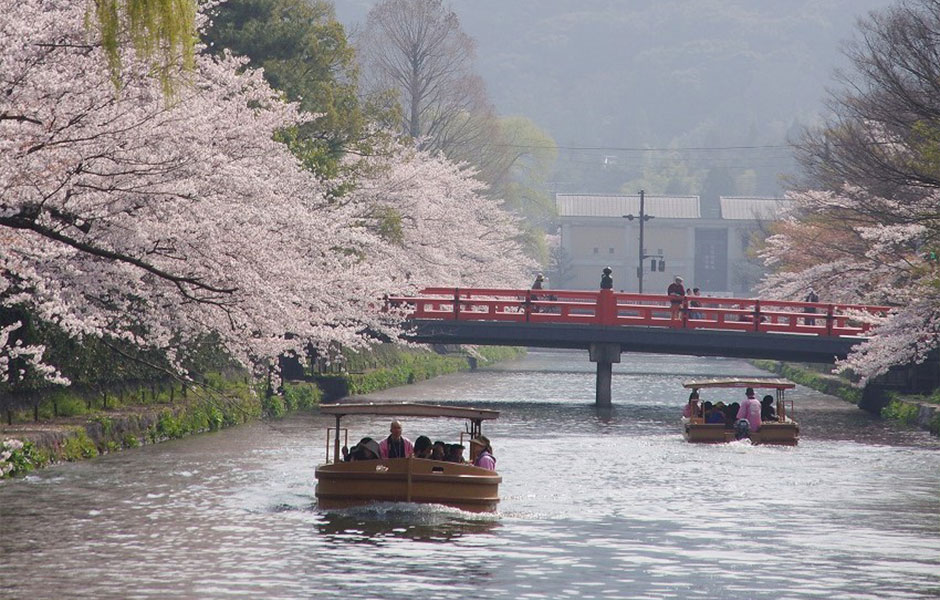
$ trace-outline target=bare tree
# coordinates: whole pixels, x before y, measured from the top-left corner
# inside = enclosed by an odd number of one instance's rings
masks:
[[[370,11],[359,45],[366,83],[372,93],[392,89],[399,93],[403,111],[403,131],[419,142],[421,149],[445,152],[448,156],[466,154],[466,147],[476,146],[491,128],[493,117],[482,80],[473,72],[474,42],[461,28],[456,14],[443,6],[442,0],[383,0]]]
[[[805,171],[807,187],[838,190],[846,183],[860,186],[875,194],[892,197],[902,194],[921,193],[940,187],[940,0],[903,0],[900,4],[882,12],[875,12],[859,23],[859,37],[847,46],[846,52],[854,70],[837,74],[843,88],[832,93],[829,103],[833,116],[821,127],[807,131],[800,140],[798,158]]]

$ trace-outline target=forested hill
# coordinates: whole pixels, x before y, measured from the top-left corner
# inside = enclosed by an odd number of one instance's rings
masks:
[[[525,114],[552,135],[561,146],[599,148],[562,154],[571,164],[559,174],[562,186],[588,176],[600,190],[634,178],[656,155],[616,150],[625,147],[778,145],[802,125],[813,121],[820,110],[834,69],[844,63],[840,50],[843,41],[851,37],[858,17],[894,3],[887,0],[459,0],[448,3],[460,17],[462,26],[478,43],[478,69],[500,114]],[[758,170],[754,192],[773,193],[778,172],[791,167],[784,151],[766,150],[748,153],[694,154],[688,169],[728,168],[735,178],[746,168]],[[337,15],[348,27],[363,22],[372,0],[336,0]]]

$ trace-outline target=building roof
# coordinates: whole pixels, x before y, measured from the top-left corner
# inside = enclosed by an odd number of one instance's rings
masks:
[[[639,215],[639,195],[602,195],[580,194],[556,194],[556,205],[559,217],[622,217],[628,214]],[[645,214],[661,218],[696,219],[701,217],[699,196],[654,196],[646,195],[644,205]]]
[[[781,214],[790,208],[792,201],[780,198],[766,197],[741,197],[721,196],[720,200],[721,218],[727,220],[775,220],[780,218]]]

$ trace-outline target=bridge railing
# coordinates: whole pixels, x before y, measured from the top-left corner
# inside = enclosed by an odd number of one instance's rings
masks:
[[[675,316],[668,295],[617,293],[608,290],[595,291],[468,288],[426,288],[416,296],[389,297],[390,304],[408,307],[410,318],[421,319],[500,321],[543,323],[567,323],[609,326],[625,325],[693,329],[706,329],[810,334],[829,336],[862,336],[872,327],[862,318],[866,315],[884,315],[891,307],[833,303],[813,303],[779,300],[730,298],[697,296],[684,298]]]

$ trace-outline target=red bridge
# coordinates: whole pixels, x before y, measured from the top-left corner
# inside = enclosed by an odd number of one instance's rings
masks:
[[[390,305],[406,309],[413,325],[406,337],[414,342],[448,344],[511,345],[588,349],[592,361],[598,363],[598,404],[609,403],[611,363],[620,362],[620,352],[645,352],[709,356],[722,356],[830,363],[847,355],[852,346],[864,340],[871,326],[861,319],[867,314],[884,315],[891,307],[830,303],[810,303],[779,300],[686,296],[674,309],[667,295],[618,293],[606,289],[601,291],[428,288],[415,297],[389,297]]]

